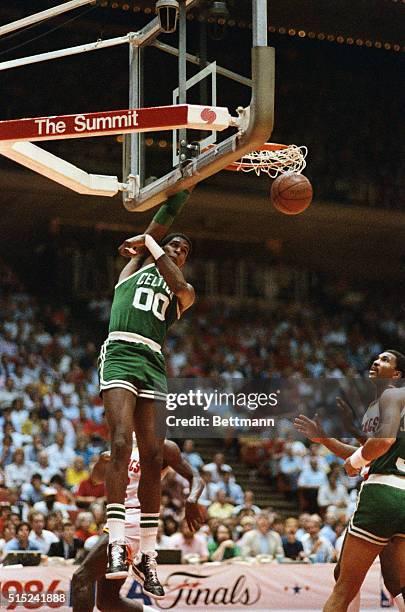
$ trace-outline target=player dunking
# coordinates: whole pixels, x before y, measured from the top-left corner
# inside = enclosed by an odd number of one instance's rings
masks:
[[[158,438],[156,431],[156,402],[165,402],[167,389],[165,362],[161,350],[168,328],[194,302],[195,296],[192,286],[187,283],[181,271],[191,248],[191,242],[184,234],[178,233],[166,236],[165,240],[158,244],[167,233],[169,227],[189,196],[187,191],[172,197],[162,206],[145,232],[124,242],[119,249],[121,255],[132,258],[122,271],[115,289],[111,312],[108,337],[101,350],[99,364],[100,386],[111,436],[111,458],[106,471],[107,505],[107,523],[109,535],[107,578],[119,579],[127,575],[125,536],[125,511],[124,500],[127,481],[127,469],[132,447],[132,431],[136,432],[142,469],[138,494],[141,509],[140,524],[140,553],[137,566],[144,579],[146,591],[154,597],[164,597],[164,591],[157,578],[155,548],[160,505],[160,479],[164,437]]]
[[[107,550],[108,536],[104,534],[74,574],[72,580],[73,612],[92,612],[95,603],[94,590],[94,584],[97,580],[97,608],[104,612],[128,612],[132,610],[140,612],[146,612],[152,609],[139,602],[125,598],[119,595],[124,580],[107,581],[104,576],[107,564]],[[203,490],[204,485],[200,477],[182,456],[179,447],[174,442],[165,440],[163,450],[163,468],[161,474],[162,479],[168,469],[172,469],[187,480],[189,484],[189,493],[185,505],[185,517],[191,531],[196,531],[204,520],[203,508],[198,504],[198,500]],[[126,510],[125,539],[132,560],[139,550],[140,513],[138,494],[139,481],[142,469],[139,459],[139,450],[134,440],[130,461],[127,468],[128,476],[125,504]],[[104,453],[93,468],[92,473],[92,479],[96,482],[104,482],[106,469],[110,458],[109,453]],[[141,580],[135,567],[136,579]]]
[[[376,383],[376,400],[371,403],[363,418],[362,427],[364,433],[370,433],[371,428],[376,437],[365,441],[364,446],[358,449],[335,439],[326,438],[319,423],[301,414],[295,421],[296,427],[311,439],[322,443],[330,450],[346,460],[345,468],[349,475],[354,475],[363,467],[370,465],[368,479],[363,483],[355,513],[351,520],[336,573],[337,581],[334,591],[324,608],[325,612],[346,610],[360,588],[366,574],[376,556],[380,554],[383,577],[388,589],[395,598],[399,609],[404,611],[405,607],[399,593],[405,594],[405,569],[403,561],[405,557],[405,439],[400,437],[404,433],[405,405],[405,389],[395,389],[394,383],[405,375],[405,356],[395,350],[388,350],[380,354],[371,367],[369,377]]]

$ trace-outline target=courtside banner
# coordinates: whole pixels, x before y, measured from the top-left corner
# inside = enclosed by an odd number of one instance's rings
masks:
[[[196,611],[203,612],[220,610],[249,611],[253,612],[277,610],[321,610],[334,585],[333,573],[334,564],[305,565],[301,564],[272,564],[253,565],[236,563],[232,564],[179,565],[159,566],[159,576],[168,596],[158,602],[143,596],[139,584],[129,577],[121,590],[129,598],[141,600],[159,610],[172,610],[176,612]],[[43,611],[71,609],[70,579],[76,567],[1,568],[2,609],[9,610],[39,609]],[[370,570],[363,585],[361,595],[361,610],[379,609],[380,603],[380,568],[377,562]]]

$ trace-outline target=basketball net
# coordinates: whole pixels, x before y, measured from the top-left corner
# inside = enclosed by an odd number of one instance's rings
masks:
[[[306,166],[306,158],[308,151],[307,146],[287,145],[272,143],[266,143],[259,149],[251,152],[245,155],[238,161],[234,162],[225,168],[226,170],[235,171],[241,171],[246,173],[255,172],[258,176],[263,172],[273,179],[279,175],[287,172],[302,173]]]

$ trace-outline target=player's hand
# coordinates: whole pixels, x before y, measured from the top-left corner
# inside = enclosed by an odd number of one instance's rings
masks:
[[[196,532],[206,520],[206,515],[205,508],[199,504],[187,501],[185,505],[185,517],[189,528],[192,533]]]
[[[145,244],[145,234],[141,234],[133,237],[126,240],[119,246],[118,250],[120,255],[129,258],[139,255],[139,249],[144,248]]]
[[[110,451],[104,451],[99,455],[98,460],[99,460],[107,462],[110,461],[111,457],[111,455]]]
[[[314,419],[311,419],[304,415],[300,414],[299,416],[294,419],[294,425],[297,430],[302,433],[311,441],[315,443],[321,443],[323,438],[327,437],[323,429],[319,419],[318,414],[315,414]]]
[[[361,471],[353,467],[350,461],[350,457],[346,459],[344,464],[344,468],[348,476],[353,477],[359,475],[360,472]]]

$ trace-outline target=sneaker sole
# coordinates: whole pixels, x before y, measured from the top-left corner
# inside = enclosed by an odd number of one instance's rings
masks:
[[[143,593],[154,599],[159,600],[164,599],[166,595],[162,595],[158,596],[150,592],[144,588],[144,575],[139,572],[139,570],[133,566],[131,566],[129,570],[129,575],[138,581],[141,585]]]
[[[128,576],[128,572],[126,571],[119,571],[121,572],[117,572],[107,573],[105,574],[105,578],[108,580],[113,580],[126,579]]]
[[[143,584],[142,586],[142,589],[144,594],[156,600],[160,600],[164,599],[166,595],[159,595],[159,596],[150,592],[144,588]]]

